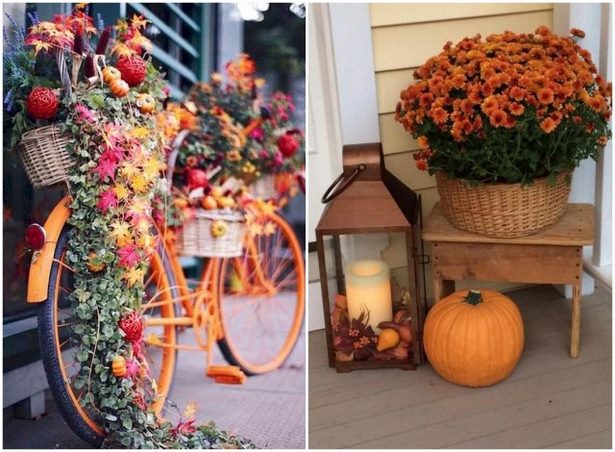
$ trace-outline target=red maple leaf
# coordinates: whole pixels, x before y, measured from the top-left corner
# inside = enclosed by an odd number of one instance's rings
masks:
[[[109,189],[101,194],[98,204],[97,202],[97,207],[105,214],[109,209],[109,208],[113,208],[118,206],[118,200],[114,190],[113,189]]]
[[[107,177],[114,179],[117,166],[117,162],[107,159],[102,159],[97,166],[93,170],[93,172],[97,173],[99,177],[100,181],[105,181]]]
[[[104,152],[100,155],[99,161],[107,160],[116,163],[120,162],[124,156],[124,152],[122,148],[115,146],[106,146]]]
[[[130,244],[123,247],[118,250],[118,255],[120,258],[119,265],[126,267],[124,268],[129,268],[137,264],[141,260],[137,252],[137,248],[134,244]]]

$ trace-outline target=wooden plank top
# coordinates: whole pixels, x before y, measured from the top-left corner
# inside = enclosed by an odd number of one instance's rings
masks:
[[[507,244],[531,244],[569,246],[580,246],[594,244],[594,206],[590,204],[580,204],[574,203],[568,204],[566,212],[560,220],[548,229],[529,236],[514,238],[495,238],[477,235],[455,228],[444,216],[439,201],[433,208],[425,222],[422,232],[422,238],[427,241],[434,242],[496,243]]]

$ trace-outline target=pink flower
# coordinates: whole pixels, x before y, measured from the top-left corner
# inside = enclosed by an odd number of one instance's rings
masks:
[[[250,137],[258,141],[263,141],[264,137],[264,133],[262,129],[260,127],[255,129],[250,133]]]
[[[88,123],[92,123],[96,121],[96,117],[95,113],[88,108],[82,104],[78,104],[74,107],[77,114],[77,120]]]
[[[97,207],[105,214],[110,208],[118,207],[118,201],[117,197],[115,193],[111,188],[101,194]]]
[[[140,367],[138,363],[135,359],[130,359],[126,361],[126,375],[124,375],[128,378],[131,378],[139,374],[140,370]]]

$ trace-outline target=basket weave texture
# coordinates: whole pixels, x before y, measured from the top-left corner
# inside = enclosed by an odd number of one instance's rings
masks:
[[[524,185],[512,183],[472,185],[462,179],[450,179],[443,173],[436,173],[436,180],[441,204],[445,216],[456,228],[481,235],[500,238],[509,238],[531,235],[549,227],[560,219],[565,212],[571,187],[568,177],[570,172],[558,175],[555,185],[549,185],[546,178],[541,178],[528,185]]]
[[[242,255],[245,229],[245,222],[244,215],[240,212],[224,210],[206,210],[198,208],[195,213],[195,217],[185,224],[179,234],[176,246],[179,253],[184,255],[204,257],[233,257]],[[223,221],[228,229],[224,235],[216,237],[212,234],[212,225],[217,221]]]
[[[253,183],[249,186],[251,195],[255,198],[263,199],[264,200],[268,200],[276,197],[275,183],[275,179],[273,175],[265,175]]]
[[[66,148],[70,136],[61,133],[60,127],[54,124],[29,131],[23,134],[21,141],[18,147],[18,151],[29,179],[35,189],[43,189],[65,181],[68,177],[68,170],[75,162]]]

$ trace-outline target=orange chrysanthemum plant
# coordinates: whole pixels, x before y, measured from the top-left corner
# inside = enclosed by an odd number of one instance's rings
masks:
[[[431,58],[414,73],[415,82],[402,92],[396,111],[396,118],[417,141],[421,150],[415,154],[417,167],[432,174],[440,170],[450,177],[480,182],[515,182],[528,183],[537,178],[548,176],[554,180],[557,174],[571,170],[587,157],[595,158],[611,136],[610,127],[612,86],[600,76],[589,52],[576,43],[585,35],[581,30],[573,29],[570,37],[559,37],[543,25],[532,34],[516,34],[509,31],[482,39],[480,35],[464,39],[454,46],[449,41],[440,54]]]

